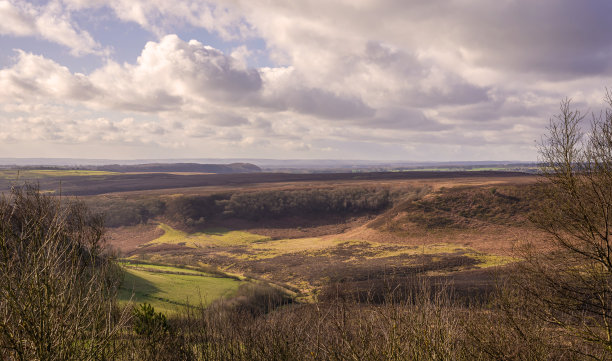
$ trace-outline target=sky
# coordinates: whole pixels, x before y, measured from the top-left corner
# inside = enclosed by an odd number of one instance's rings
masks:
[[[343,159],[421,161],[497,160],[536,161],[538,144],[562,99],[570,97],[575,107],[589,114],[601,112],[606,87],[612,86],[612,2],[608,0],[303,0],[297,1],[275,0],[80,0],[28,1],[0,0],[0,157],[52,157],[122,159],[222,158]]]

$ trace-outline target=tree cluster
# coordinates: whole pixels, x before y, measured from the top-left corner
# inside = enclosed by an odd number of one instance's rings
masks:
[[[295,216],[302,217],[320,217],[332,214],[341,215],[378,212],[390,206],[395,195],[386,188],[349,187],[347,188],[322,188],[291,190],[276,190],[247,192],[219,193],[208,195],[187,195],[162,198],[146,198],[133,200],[117,199],[96,199],[89,204],[93,209],[104,214],[107,227],[114,227],[144,223],[153,218],[162,217],[179,222],[207,220],[218,218],[233,218],[255,220]]]
[[[305,216],[370,212],[376,212],[388,207],[391,203],[390,193],[388,189],[362,188],[342,188],[338,189],[315,189],[284,191],[271,191],[233,194],[225,206],[225,213],[238,218],[255,220],[287,216]]]

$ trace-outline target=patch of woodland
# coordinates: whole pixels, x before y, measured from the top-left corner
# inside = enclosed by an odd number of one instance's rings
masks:
[[[333,223],[341,223],[351,218],[379,213],[389,208],[399,199],[408,194],[420,192],[420,189],[391,190],[383,187],[337,187],[322,188],[313,188],[285,190],[245,191],[216,193],[207,195],[182,195],[163,197],[125,198],[121,197],[97,197],[88,199],[88,203],[93,210],[104,213],[107,227],[127,226],[147,223],[150,220],[161,219],[188,230],[195,230],[225,223],[229,220],[242,222],[246,228],[264,224],[282,228],[289,224],[296,227],[301,225],[318,226]]]

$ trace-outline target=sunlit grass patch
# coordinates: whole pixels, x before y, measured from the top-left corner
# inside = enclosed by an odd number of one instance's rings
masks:
[[[196,275],[210,276],[209,274],[203,271],[187,268],[182,268],[170,266],[153,264],[141,263],[118,262],[120,265],[126,268],[147,271],[163,273],[184,273]]]
[[[333,251],[341,247],[356,245],[364,243],[363,241],[350,241],[327,238],[311,237],[309,238],[283,239],[279,240],[271,240],[264,242],[250,244],[247,250],[249,252],[238,256],[238,258],[249,260],[273,258],[279,256],[300,253],[306,255],[315,255],[319,256],[328,254],[331,257],[333,257]]]
[[[162,223],[157,226],[164,231],[164,234],[158,238],[149,243],[159,243],[172,244],[176,244],[180,242],[185,242],[183,241],[191,236],[185,232],[175,229],[168,225]]]
[[[517,259],[513,257],[497,255],[481,253],[466,253],[465,255],[471,258],[477,259],[480,263],[477,264],[477,267],[482,268],[494,267],[499,266],[503,266],[517,261]]]
[[[233,246],[250,244],[256,242],[268,241],[270,237],[264,236],[242,231],[233,231],[225,229],[212,229],[200,232],[189,234],[183,231],[177,230],[166,224],[163,223],[158,226],[165,232],[162,236],[146,244],[148,245],[161,244],[174,244],[181,245],[192,248],[209,247]]]
[[[309,238],[302,238],[290,239],[272,240],[260,243],[252,244],[250,248],[255,251],[260,250],[272,253],[280,254],[305,251],[310,250],[317,250],[331,247],[337,245],[339,241],[328,239],[313,237]]]
[[[383,258],[399,256],[403,255],[412,256],[421,254],[424,255],[450,254],[463,253],[470,251],[474,252],[472,249],[455,244],[447,243],[430,244],[415,246],[404,246],[402,245],[390,248],[388,244],[369,242],[377,253],[369,258]]]
[[[135,304],[146,302],[152,304],[156,310],[166,313],[172,313],[182,306],[189,305],[207,304],[219,298],[231,296],[243,282],[229,278],[217,277],[200,272],[171,267],[138,265],[141,269],[136,269],[124,266],[125,276],[118,296],[120,303],[125,304],[131,300]],[[169,273],[174,271],[182,273],[193,273],[185,274]],[[151,268],[149,270],[143,269],[147,267]],[[158,272],[162,270],[168,272]]]
[[[504,265],[516,261],[510,257],[483,253],[462,245],[447,243],[442,243],[418,245],[394,245],[356,239],[346,240],[336,239],[332,237],[317,237],[290,239],[273,240],[268,237],[241,231],[233,231],[225,229],[211,229],[201,232],[190,234],[173,228],[165,224],[158,225],[165,233],[161,236],[146,245],[167,244],[180,245],[192,248],[214,248],[216,256],[233,259],[238,263],[245,261],[260,261],[292,254],[300,254],[304,256],[323,256],[336,257],[341,253],[346,262],[357,262],[364,260],[395,258],[404,256],[411,257],[422,255],[459,255],[469,257],[477,261],[476,267],[483,268]]]

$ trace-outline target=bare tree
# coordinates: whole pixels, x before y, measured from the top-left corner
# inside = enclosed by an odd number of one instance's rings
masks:
[[[545,247],[528,247],[524,249],[525,262],[521,264],[519,281],[515,284],[524,292],[531,315],[551,323],[550,332],[560,332],[560,347],[566,346],[573,351],[597,359],[609,359],[612,355],[612,132],[612,96],[607,92],[606,100],[608,108],[599,115],[593,115],[590,129],[581,130],[585,117],[580,111],[572,109],[570,99],[561,101],[560,113],[551,120],[548,133],[540,145],[542,184],[545,202],[533,216],[535,223],[549,234]]]
[[[13,187],[11,194],[0,197],[0,359],[31,360],[91,360],[109,358],[109,344],[118,329],[116,321],[113,317],[114,297],[119,280],[120,272],[104,253],[103,240],[103,226],[100,218],[90,214],[81,203],[42,194],[36,186]]]

